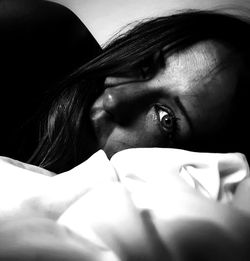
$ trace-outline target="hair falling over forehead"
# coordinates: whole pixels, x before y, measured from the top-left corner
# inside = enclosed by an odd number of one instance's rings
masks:
[[[58,91],[51,108],[45,118],[45,123],[41,123],[43,127],[40,144],[33,156],[30,162],[41,166],[56,172],[61,172],[73,167],[89,157],[92,152],[88,149],[89,147],[87,134],[89,126],[88,113],[90,107],[93,102],[103,90],[104,86],[104,79],[108,76],[118,76],[122,77],[143,75],[143,79],[137,80],[146,80],[153,77],[157,72],[165,63],[165,59],[162,58],[164,52],[164,57],[168,57],[172,54],[185,49],[196,43],[206,40],[214,40],[219,42],[232,49],[233,52],[242,56],[245,60],[245,65],[247,65],[250,52],[250,22],[231,15],[220,14],[216,12],[208,11],[193,11],[191,10],[163,17],[159,17],[142,21],[126,32],[118,36],[109,43],[104,49],[102,54],[81,67],[66,79],[62,85],[58,87]],[[237,98],[243,99],[248,91],[245,77],[238,89]],[[236,114],[243,110],[242,106],[245,101],[236,102],[240,109],[231,113]],[[230,137],[231,140],[239,135],[237,127],[233,126],[235,136]]]

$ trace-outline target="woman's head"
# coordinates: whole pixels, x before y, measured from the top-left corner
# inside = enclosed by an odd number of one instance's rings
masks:
[[[146,21],[139,24],[133,29],[111,42],[104,50],[103,54],[82,67],[65,82],[61,96],[56,100],[48,118],[48,125],[39,150],[44,165],[58,171],[71,167],[83,160],[96,150],[102,147],[109,156],[120,150],[131,147],[173,147],[200,150],[217,150],[230,149],[226,142],[229,137],[232,146],[236,137],[231,136],[237,128],[229,124],[232,120],[231,116],[238,117],[239,110],[233,106],[235,98],[247,92],[242,68],[246,68],[248,59],[250,42],[249,37],[250,28],[249,24],[230,16],[226,16],[208,12],[186,12],[167,17],[162,17]],[[66,165],[60,166],[63,158]]]
[[[121,150],[132,147],[171,147],[207,150],[207,139],[213,143],[214,149],[220,141],[217,136],[226,124],[238,81],[241,62],[240,56],[230,57],[230,62],[226,61],[229,57],[233,55],[229,49],[219,43],[208,40],[196,44],[184,50],[175,53],[168,57],[163,57],[165,64],[150,80],[138,81],[138,77],[132,78],[107,77],[105,83],[106,89],[93,104],[90,111],[91,120],[97,140],[97,147],[102,148],[109,157]]]

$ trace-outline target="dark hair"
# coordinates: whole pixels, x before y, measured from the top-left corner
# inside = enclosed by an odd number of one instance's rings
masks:
[[[210,11],[195,11],[191,10],[164,17],[149,19],[139,22],[131,29],[117,37],[104,48],[103,53],[88,63],[79,68],[76,72],[69,76],[59,88],[52,106],[42,125],[42,132],[40,144],[30,162],[36,164],[56,172],[60,172],[69,169],[78,164],[90,156],[92,152],[87,144],[90,140],[84,139],[89,130],[88,114],[90,106],[96,98],[104,89],[104,79],[108,76],[124,76],[138,73],[143,68],[147,68],[147,76],[152,78],[161,64],[161,55],[158,55],[163,49],[165,54],[169,55],[189,47],[194,44],[204,40],[213,39],[222,43],[229,47],[234,51],[241,54],[244,59],[248,60],[250,45],[250,26],[247,20],[240,19],[232,15],[221,14]],[[246,96],[241,93],[246,91],[246,86],[241,86],[237,95],[241,98]]]
[[[0,85],[1,91],[0,114],[1,123],[0,134],[0,155],[17,159],[21,161],[27,161],[37,146],[38,140],[38,120],[40,117],[40,112],[46,104],[48,92],[63,80],[65,76],[71,73],[101,52],[101,48],[81,21],[71,10],[60,4],[43,0],[0,0],[0,34],[1,38],[0,43],[1,56],[0,63],[1,70]]]

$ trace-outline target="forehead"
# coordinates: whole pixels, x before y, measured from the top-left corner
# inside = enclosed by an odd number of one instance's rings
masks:
[[[230,49],[219,43],[212,41],[205,41],[196,44],[185,50],[174,54],[166,58],[166,65],[152,81],[152,86],[159,88],[162,92],[171,97],[178,96],[187,110],[188,114],[193,120],[195,125],[197,125],[197,129],[201,129],[204,123],[209,124],[210,127],[213,127],[219,119],[223,117],[227,111],[236,88],[238,71],[240,67],[239,58],[232,53]]]
[[[228,57],[230,53],[229,49],[218,43],[213,41],[203,41],[192,46],[183,51],[178,52],[166,58],[166,67],[158,74],[157,80],[160,85],[162,83],[167,80],[170,87],[172,82],[175,87],[175,90],[177,90],[176,85],[180,86],[182,91],[190,91],[191,88],[198,89],[194,87],[202,81],[204,83],[209,81],[213,79],[220,69],[222,65],[224,60]]]

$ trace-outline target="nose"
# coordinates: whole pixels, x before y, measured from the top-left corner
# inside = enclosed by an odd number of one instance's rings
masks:
[[[103,97],[103,106],[104,110],[111,114],[114,118],[115,121],[121,124],[128,124],[131,120],[135,119],[139,112],[141,112],[149,102],[149,98],[152,98],[150,89],[148,87],[144,82],[137,82],[132,82],[120,83],[112,87],[107,88],[104,92]]]

